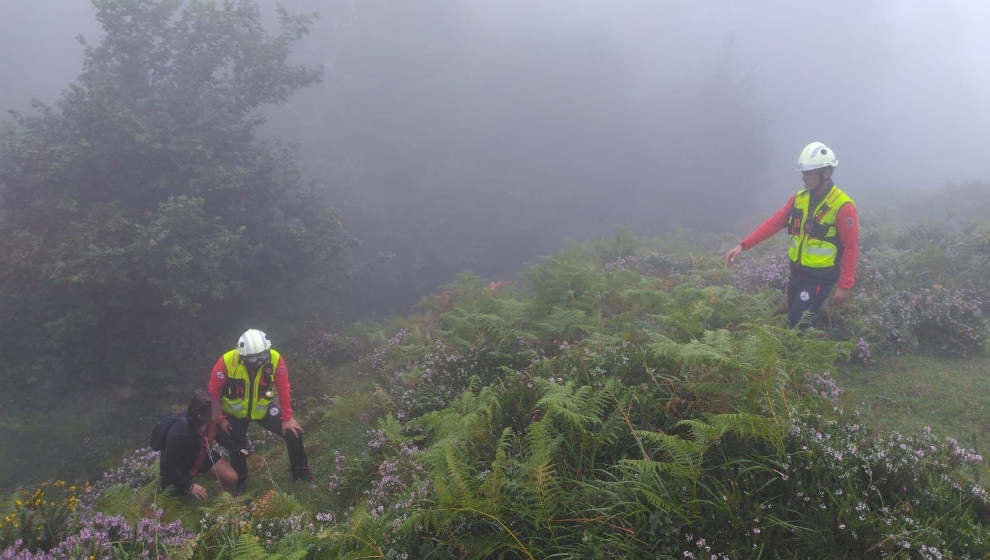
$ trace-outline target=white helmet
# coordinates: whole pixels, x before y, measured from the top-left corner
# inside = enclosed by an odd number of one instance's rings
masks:
[[[797,162],[798,170],[807,171],[828,167],[837,167],[838,161],[834,152],[822,142],[812,142],[803,148]]]
[[[268,351],[271,347],[271,343],[266,334],[260,330],[254,329],[249,329],[242,334],[239,339],[237,345],[237,350],[240,356],[250,356],[262,353]]]

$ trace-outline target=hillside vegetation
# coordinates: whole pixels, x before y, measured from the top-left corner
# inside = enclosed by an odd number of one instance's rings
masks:
[[[487,282],[468,273],[420,305],[417,314],[383,324],[312,330],[308,342],[293,350],[299,404],[317,484],[289,482],[282,442],[256,436],[248,494],[231,500],[212,482],[206,506],[158,492],[156,455],[143,449],[93,484],[46,483],[10,496],[0,530],[3,557],[356,558],[984,558],[990,551],[988,494],[981,484],[985,468],[978,452],[930,428],[901,432],[878,429],[857,411],[830,373],[838,366],[864,373],[897,355],[981,356],[986,339],[987,228],[976,226],[952,230],[929,227],[866,237],[854,305],[826,313],[820,329],[788,330],[774,285],[786,279],[784,265],[773,252],[745,255],[741,268],[727,269],[715,253],[640,241],[622,232],[609,240],[578,245],[545,259],[513,282]]]

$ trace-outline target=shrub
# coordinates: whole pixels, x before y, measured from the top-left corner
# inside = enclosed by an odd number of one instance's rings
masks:
[[[73,532],[78,521],[77,514],[82,497],[89,488],[66,483],[63,479],[49,482],[47,481],[34,488],[23,489],[19,491],[13,501],[13,509],[0,520],[0,548],[12,547],[30,551],[49,550]]]

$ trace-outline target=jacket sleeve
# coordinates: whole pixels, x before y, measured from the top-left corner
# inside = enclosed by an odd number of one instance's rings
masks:
[[[210,376],[208,384],[208,392],[215,401],[219,402],[223,388],[226,383],[227,371],[222,355],[210,371]],[[225,414],[221,411],[218,419],[223,419]]]
[[[744,250],[748,250],[770,237],[786,226],[787,222],[787,217],[793,205],[794,195],[792,195],[782,207],[772,216],[742,240],[740,244]]]
[[[187,425],[183,422],[175,422],[169,430],[166,439],[166,443],[161,456],[161,476],[170,484],[174,485],[179,493],[185,494],[189,493],[192,483],[192,479],[188,472],[191,465],[189,454],[190,441],[185,429]]]
[[[291,385],[289,379],[289,373],[287,367],[287,363],[283,355],[279,361],[279,365],[275,372],[275,384],[278,392],[280,409],[280,418],[283,422],[292,419],[293,415],[291,404]]]
[[[854,203],[846,203],[837,212],[836,221],[837,232],[842,248],[842,254],[840,264],[840,275],[837,287],[848,290],[854,286],[858,254],[858,216]]]

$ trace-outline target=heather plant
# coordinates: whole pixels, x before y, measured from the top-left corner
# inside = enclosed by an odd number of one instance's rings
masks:
[[[376,376],[384,374],[390,368],[399,367],[407,361],[403,354],[404,347],[403,343],[409,334],[408,328],[399,328],[394,331],[386,341],[381,341],[369,352],[362,355],[357,361],[360,373],[367,376]]]
[[[765,252],[761,254],[747,255],[745,259],[741,259],[734,266],[733,284],[742,291],[751,293],[769,289],[783,291],[786,287],[790,273],[790,266],[787,257],[778,253]]]
[[[429,480],[419,459],[420,450],[415,437],[406,434],[402,424],[390,415],[379,420],[378,427],[366,431],[360,447],[346,454],[337,449],[333,450],[333,466],[329,478],[329,489],[338,516],[344,516],[357,510],[365,512],[373,518],[387,513],[400,515],[399,511],[407,511],[414,508],[419,498],[429,487]]]
[[[986,342],[986,323],[982,312],[983,296],[963,289],[948,289],[939,286],[932,288],[923,288],[912,291],[896,290],[880,298],[867,302],[864,307],[863,322],[880,347],[948,354],[968,355],[981,350]]]
[[[32,545],[26,540],[19,538],[0,552],[0,558],[14,560],[50,560],[98,558],[146,558],[161,559],[172,558],[179,550],[187,550],[194,534],[181,526],[179,521],[164,522],[161,509],[155,511],[133,523],[120,515],[107,515],[99,512],[85,511],[71,523],[64,523],[61,538],[53,544],[45,539],[38,540]]]
[[[888,240],[886,244],[865,251],[861,257],[860,274],[855,300],[857,313],[848,320],[848,330],[867,341],[874,350],[893,352],[919,351],[955,355],[970,355],[982,351],[987,341],[987,284],[988,260],[984,252],[986,235],[985,228],[970,224],[958,231],[925,226],[918,226]]]
[[[853,305],[836,310],[826,305],[824,325],[833,336],[854,341],[859,345],[852,357],[861,362],[869,362],[878,353],[926,352],[960,356],[972,355],[983,350],[988,339],[987,313],[990,309],[990,303],[985,296],[990,269],[986,225],[968,224],[955,228],[923,224],[900,231],[892,230],[863,236],[858,263],[857,282],[853,292]],[[744,293],[754,294],[770,290],[778,291],[776,298],[781,304],[789,273],[786,256],[767,252],[759,252],[739,261],[733,268],[733,284]]]
[[[797,551],[833,550],[838,556],[855,557],[877,556],[978,557],[986,553],[990,533],[980,518],[988,512],[986,491],[966,478],[958,467],[982,463],[982,457],[951,439],[939,440],[929,428],[919,435],[906,436],[896,432],[882,433],[870,430],[854,416],[836,419],[804,414],[792,421],[789,439],[790,452],[778,467],[781,473],[767,488],[767,493],[779,496],[772,515],[799,526],[820,528],[818,532],[803,536],[785,526],[776,525],[773,536]]]
[[[104,472],[102,476],[92,486],[92,490],[86,494],[89,504],[93,499],[101,497],[106,490],[117,485],[122,485],[132,488],[136,488],[146,485],[158,476],[158,460],[161,453],[146,446],[135,450],[129,455],[124,457],[118,465]]]

